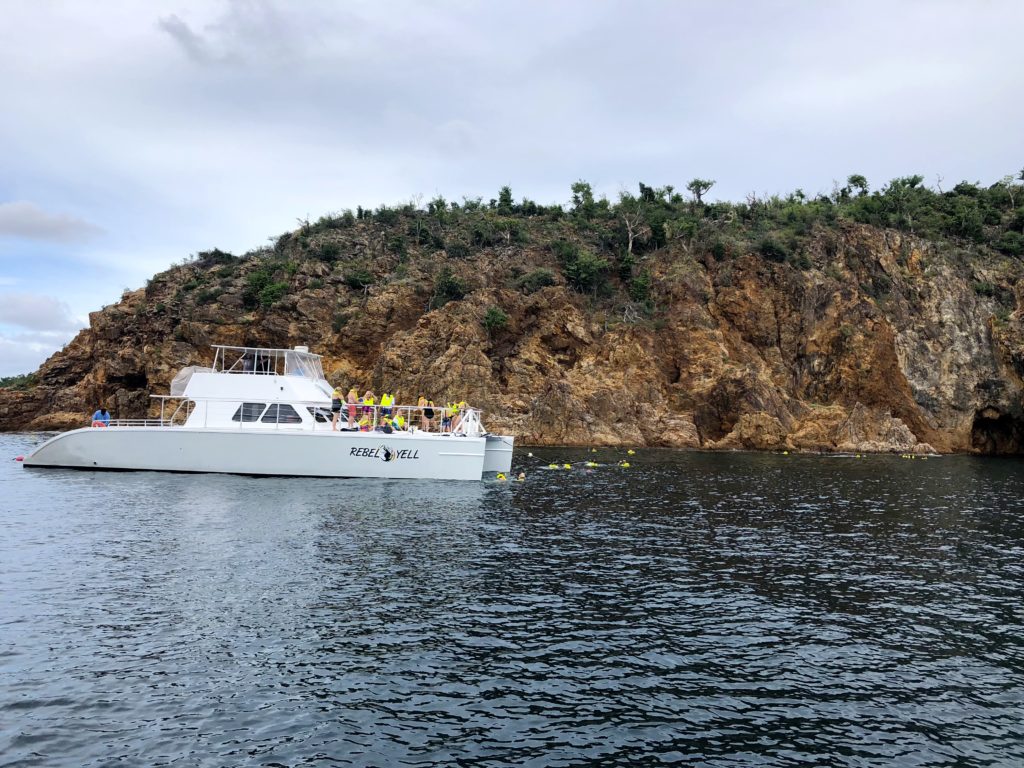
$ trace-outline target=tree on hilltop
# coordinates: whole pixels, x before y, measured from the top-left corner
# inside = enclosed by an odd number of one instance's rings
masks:
[[[694,200],[698,205],[703,202],[702,197],[715,185],[715,180],[710,180],[694,178],[686,185],[686,189],[694,196]]]

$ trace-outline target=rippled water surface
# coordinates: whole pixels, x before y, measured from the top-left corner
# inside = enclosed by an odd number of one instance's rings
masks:
[[[436,765],[899,765],[1018,766],[1024,764],[1024,464],[1017,460],[856,458],[639,452],[628,467],[583,468],[582,461],[615,462],[623,452],[548,450],[516,456],[526,483],[344,481],[28,470],[8,459],[31,448],[35,436],[0,436],[0,764],[4,766]],[[572,470],[547,470],[551,460],[574,462]]]

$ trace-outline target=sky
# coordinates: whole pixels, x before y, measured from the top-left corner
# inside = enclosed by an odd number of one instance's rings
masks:
[[[708,199],[740,200],[749,193],[825,192],[852,173],[863,173],[875,189],[896,176],[921,173],[929,184],[991,183],[1024,167],[1024,45],[1024,3],[1017,0],[837,0],[562,0],[555,2],[268,0],[0,0],[0,377],[31,371],[88,324],[88,315],[177,261],[212,247],[243,254],[309,218],[354,207],[495,195],[502,185],[541,203],[568,202],[571,183],[582,178],[610,199],[640,183],[681,187],[694,176],[716,180]]]

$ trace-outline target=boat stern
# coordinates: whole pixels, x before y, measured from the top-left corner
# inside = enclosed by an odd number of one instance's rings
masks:
[[[511,469],[514,446],[514,437],[509,435],[494,435],[486,434],[485,454],[483,472],[497,472],[508,473]]]

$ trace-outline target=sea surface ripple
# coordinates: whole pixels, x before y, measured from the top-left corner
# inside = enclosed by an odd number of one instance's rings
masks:
[[[789,456],[641,451],[622,469],[623,451],[535,450],[518,452],[515,469],[529,475],[524,483],[267,479],[225,476],[27,470],[8,458],[31,449],[38,436],[6,435],[0,443],[0,766],[594,765],[821,766],[1021,766],[1024,755],[1024,461],[1007,459]],[[549,461],[573,463],[571,470],[548,470]]]

